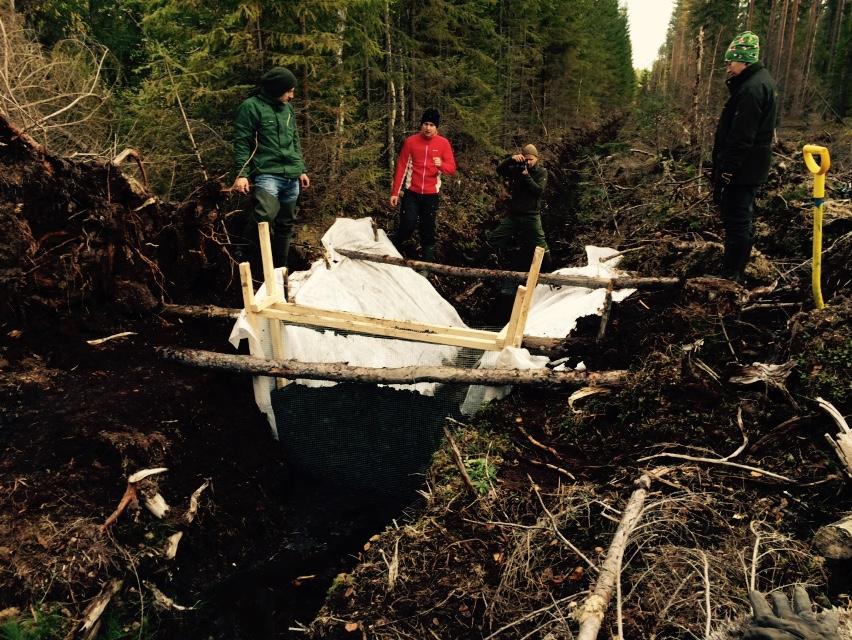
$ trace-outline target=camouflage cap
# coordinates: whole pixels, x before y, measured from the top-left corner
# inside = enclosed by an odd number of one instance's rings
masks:
[[[760,48],[759,41],[759,37],[751,31],[746,31],[736,36],[730,44],[724,56],[725,61],[736,61],[746,63],[755,63],[758,61]]]

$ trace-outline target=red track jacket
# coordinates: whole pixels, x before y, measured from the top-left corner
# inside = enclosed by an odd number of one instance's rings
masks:
[[[404,142],[397,160],[396,168],[391,192],[391,196],[398,196],[402,185],[406,189],[421,194],[435,194],[440,191],[441,181],[441,174],[452,175],[456,172],[456,164],[452,148],[448,140],[444,137],[437,134],[427,140],[422,134],[418,133],[408,137]],[[440,157],[443,165],[439,168],[433,164],[433,157]]]

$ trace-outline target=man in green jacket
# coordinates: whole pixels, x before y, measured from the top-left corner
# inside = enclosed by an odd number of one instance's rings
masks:
[[[540,163],[537,148],[532,144],[526,144],[520,153],[506,157],[497,165],[497,172],[503,179],[509,194],[508,208],[510,212],[488,236],[488,245],[505,250],[520,248],[517,267],[525,269],[529,267],[535,248],[540,245],[545,251],[542,267],[546,271],[550,269],[550,255],[542,225],[540,214],[541,203],[547,180],[547,171]]]
[[[754,33],[747,31],[735,37],[725,53],[728,87],[730,95],[722,111],[715,135],[713,154],[714,203],[721,208],[725,240],[722,277],[742,282],[752,247],[753,204],[757,188],[767,180],[771,158],[771,149],[777,117],[777,94],[774,81],[759,59],[759,38]]]
[[[293,73],[282,67],[273,67],[261,77],[259,90],[243,102],[238,109],[234,125],[234,160],[236,176],[232,189],[240,193],[249,193],[251,189],[250,180],[254,183],[254,206],[243,233],[245,242],[255,244],[257,237],[257,224],[264,221],[271,225],[273,258],[277,266],[286,266],[296,218],[296,207],[301,190],[310,186],[299,140],[294,109],[291,103],[295,94],[296,79]],[[235,255],[239,261],[245,260],[245,252],[238,250]]]

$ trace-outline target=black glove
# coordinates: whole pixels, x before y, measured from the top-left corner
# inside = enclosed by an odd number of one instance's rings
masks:
[[[836,610],[832,609],[819,614],[813,613],[810,599],[803,587],[796,585],[793,590],[792,605],[781,591],[770,593],[772,604],[771,610],[762,592],[750,591],[749,596],[754,615],[752,623],[744,630],[743,640],[839,640],[838,630],[839,622]]]
[[[713,199],[714,204],[721,206],[724,202],[726,190],[730,183],[732,178],[732,173],[720,173],[714,182]]]

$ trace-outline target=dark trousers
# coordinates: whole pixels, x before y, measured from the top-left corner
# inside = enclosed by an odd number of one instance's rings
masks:
[[[741,281],[744,277],[746,267],[750,257],[753,241],[753,207],[757,186],[730,185],[726,190],[721,208],[724,231],[724,253],[722,271],[722,277]]]
[[[401,200],[399,225],[396,233],[393,238],[394,244],[398,247],[410,239],[416,228],[418,232],[424,260],[434,260],[434,248],[436,241],[436,220],[439,203],[439,194],[422,194],[406,191]]]
[[[498,226],[488,235],[487,242],[492,247],[508,251],[515,251],[516,255],[510,266],[514,269],[528,271],[536,247],[542,247],[545,251],[542,267],[546,272],[550,270],[550,255],[542,225],[540,214],[510,214],[502,220]]]

